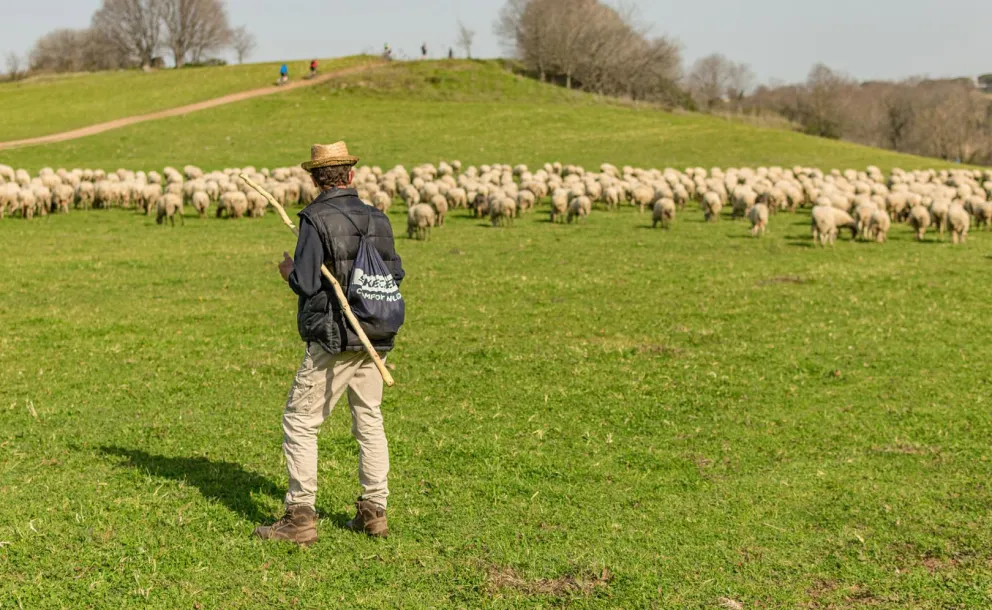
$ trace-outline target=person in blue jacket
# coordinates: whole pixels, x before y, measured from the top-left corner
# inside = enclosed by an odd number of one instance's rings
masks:
[[[283,63],[280,69],[280,83],[284,83],[288,81],[288,73],[289,73],[287,64]]]

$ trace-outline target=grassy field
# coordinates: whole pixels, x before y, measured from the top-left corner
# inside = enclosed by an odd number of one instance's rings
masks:
[[[748,239],[743,222],[706,223],[690,208],[670,231],[652,231],[636,211],[596,212],[584,226],[551,226],[542,212],[501,231],[457,212],[430,242],[397,241],[407,269],[408,323],[391,357],[399,385],[387,393],[385,412],[393,462],[389,541],[369,540],[341,529],[358,489],[347,411],[339,408],[321,434],[320,543],[306,550],[254,541],[252,527],[278,516],[286,482],[280,447],[280,412],[303,347],[295,335],[294,300],[274,266],[293,240],[271,215],[259,221],[187,220],[185,228],[167,229],[123,210],[0,222],[0,380],[0,608],[366,608],[427,607],[720,608],[735,600],[747,608],[979,608],[992,606],[992,489],[989,485],[990,359],[987,273],[992,237],[977,232],[965,247],[911,241],[907,227],[894,227],[888,245],[841,242],[835,249],[812,249],[805,214],[776,216],[767,239]]]
[[[270,86],[276,81],[281,63],[265,63],[206,68],[194,68],[146,73],[136,70],[41,77],[21,82],[0,84],[0,142],[51,134],[134,115],[143,114],[198,102],[232,93]],[[321,70],[326,71],[347,67],[368,58],[349,57],[321,61]],[[309,71],[309,60],[288,62],[291,77],[299,78]]]
[[[498,162],[540,164],[554,159],[597,168],[603,162],[655,167],[766,165],[809,165],[827,169],[878,165],[884,169],[947,166],[938,160],[918,158],[774,129],[763,129],[719,118],[632,106],[539,83],[504,71],[498,62],[457,62],[408,62],[315,87],[131,127],[65,143],[0,152],[0,162],[36,170],[46,166],[160,169],[166,165],[197,164],[209,169],[240,165],[275,166],[299,163],[312,143],[345,139],[365,162],[387,166],[457,158],[469,164]]]

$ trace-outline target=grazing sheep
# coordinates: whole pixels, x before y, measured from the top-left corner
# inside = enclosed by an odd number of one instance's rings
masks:
[[[468,198],[467,191],[461,187],[449,189],[446,195],[448,202],[450,208],[468,208]]]
[[[723,206],[723,202],[719,194],[713,191],[709,191],[703,196],[702,207],[704,213],[704,217],[707,222],[713,222],[719,219],[719,216]]]
[[[992,203],[985,201],[976,201],[971,202],[971,212],[974,217],[976,226],[985,229],[989,228],[989,227],[992,222]]]
[[[372,195],[372,206],[385,213],[392,206],[392,197],[387,193],[383,191],[379,191]]]
[[[888,213],[880,209],[877,209],[873,211],[869,220],[868,233],[868,238],[879,243],[885,243],[887,240],[887,234],[891,226],[891,220]]]
[[[156,205],[157,211],[156,223],[162,225],[167,218],[173,228],[175,224],[175,215],[179,216],[184,226],[183,204],[183,200],[180,195],[172,194],[163,194],[158,200]]]
[[[756,203],[747,214],[752,226],[751,231],[751,236],[762,236],[765,234],[769,217],[769,209],[764,203]]]
[[[75,190],[70,184],[60,184],[52,191],[52,212],[67,213],[75,198]]]
[[[27,219],[33,218],[37,207],[37,200],[35,194],[31,189],[26,188],[22,188],[18,191],[17,204],[21,214],[22,218]]]
[[[216,213],[217,218],[225,217],[230,218],[242,218],[248,210],[248,203],[246,195],[238,191],[228,191],[221,195]]]
[[[822,246],[835,244],[840,228],[848,228],[851,232],[852,239],[856,236],[857,230],[856,221],[846,212],[833,206],[819,205],[813,208],[811,216],[811,224],[814,240]]]
[[[401,191],[401,197],[406,205],[410,208],[420,203],[421,200],[420,193],[417,188],[412,185],[406,185]]]
[[[743,186],[736,189],[733,194],[732,219],[748,217],[750,211],[757,202],[757,193],[749,187]]]
[[[472,203],[472,208],[473,216],[479,218],[485,218],[489,216],[490,206],[491,208],[489,197],[484,193],[480,192],[475,197]]]
[[[575,219],[580,222],[584,221],[587,216],[591,213],[592,204],[590,199],[585,196],[580,196],[572,199],[569,203],[567,214],[567,221],[569,224]]]
[[[970,216],[964,208],[964,207],[957,203],[953,203],[948,210],[948,224],[952,234],[952,243],[956,244],[966,242],[971,220]]]
[[[676,205],[673,199],[669,198],[661,198],[653,205],[652,224],[652,228],[656,228],[660,223],[664,229],[669,229],[672,221],[674,220],[676,212]]]
[[[136,202],[140,211],[143,211],[147,214],[151,214],[151,210],[155,209],[156,204],[162,193],[160,185],[156,184],[149,184],[142,189],[140,200]]]
[[[260,218],[264,216],[268,203],[267,199],[263,195],[253,190],[246,193],[247,203],[247,213],[250,218]]]
[[[516,200],[511,197],[497,197],[492,203],[490,209],[490,218],[492,226],[496,227],[498,226],[503,227],[512,226],[514,217],[517,215],[517,207]]]
[[[641,185],[633,189],[632,194],[632,198],[633,204],[639,208],[639,212],[643,213],[646,206],[651,204],[655,198],[655,193],[653,188]]]
[[[931,215],[928,209],[923,206],[914,206],[909,213],[908,222],[911,228],[915,231],[916,238],[919,242],[923,240],[927,229],[931,226],[932,220]]]
[[[210,198],[206,191],[198,191],[192,194],[192,204],[200,218],[205,218],[210,204]]]
[[[521,214],[526,211],[535,207],[536,201],[536,196],[531,190],[520,190],[517,195],[517,206],[518,214]]]
[[[938,228],[940,235],[943,235],[947,227],[949,209],[951,205],[949,201],[939,199],[932,202],[929,209],[932,224],[935,224]]]
[[[436,226],[440,227],[444,225],[445,218],[448,211],[448,202],[446,197],[438,193],[434,195],[430,198],[430,204],[436,214]]]
[[[424,240],[430,238],[431,229],[434,225],[436,219],[434,209],[429,205],[417,203],[410,207],[408,211],[408,238],[413,239],[415,235],[417,240]]]
[[[565,216],[568,209],[569,201],[569,194],[567,190],[558,188],[552,193],[551,200],[551,223],[560,223],[565,221]]]

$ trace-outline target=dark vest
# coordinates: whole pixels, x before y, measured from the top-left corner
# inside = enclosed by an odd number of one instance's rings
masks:
[[[395,252],[392,228],[387,216],[380,211],[363,203],[358,197],[355,189],[346,188],[325,191],[299,214],[318,230],[324,250],[324,264],[346,291],[358,251],[362,233],[366,233],[371,244],[377,250],[399,285],[404,275],[399,255]],[[320,292],[309,298],[299,297],[298,329],[303,340],[317,343],[331,355],[345,351],[363,351],[364,347],[346,320],[330,283],[324,277]],[[395,336],[376,337],[369,336],[374,348],[380,352],[388,352],[393,348]]]

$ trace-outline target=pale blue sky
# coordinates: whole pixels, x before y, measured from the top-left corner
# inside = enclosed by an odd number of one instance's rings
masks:
[[[686,62],[715,51],[750,64],[762,80],[802,80],[814,62],[821,61],[863,80],[921,75],[938,76],[973,76],[992,71],[992,1],[986,0],[710,0],[690,2],[670,0],[642,0],[637,3],[642,21],[653,24],[655,32],[668,34],[682,41]],[[232,25],[245,24],[258,36],[259,47],[251,61],[324,57],[378,51],[386,41],[408,56],[417,55],[420,44],[426,40],[433,56],[440,56],[455,39],[455,25],[458,17],[478,33],[475,54],[486,58],[500,55],[500,46],[491,31],[501,0],[227,0]],[[100,0],[0,0],[0,52],[26,52],[38,36],[57,27],[85,27]]]

